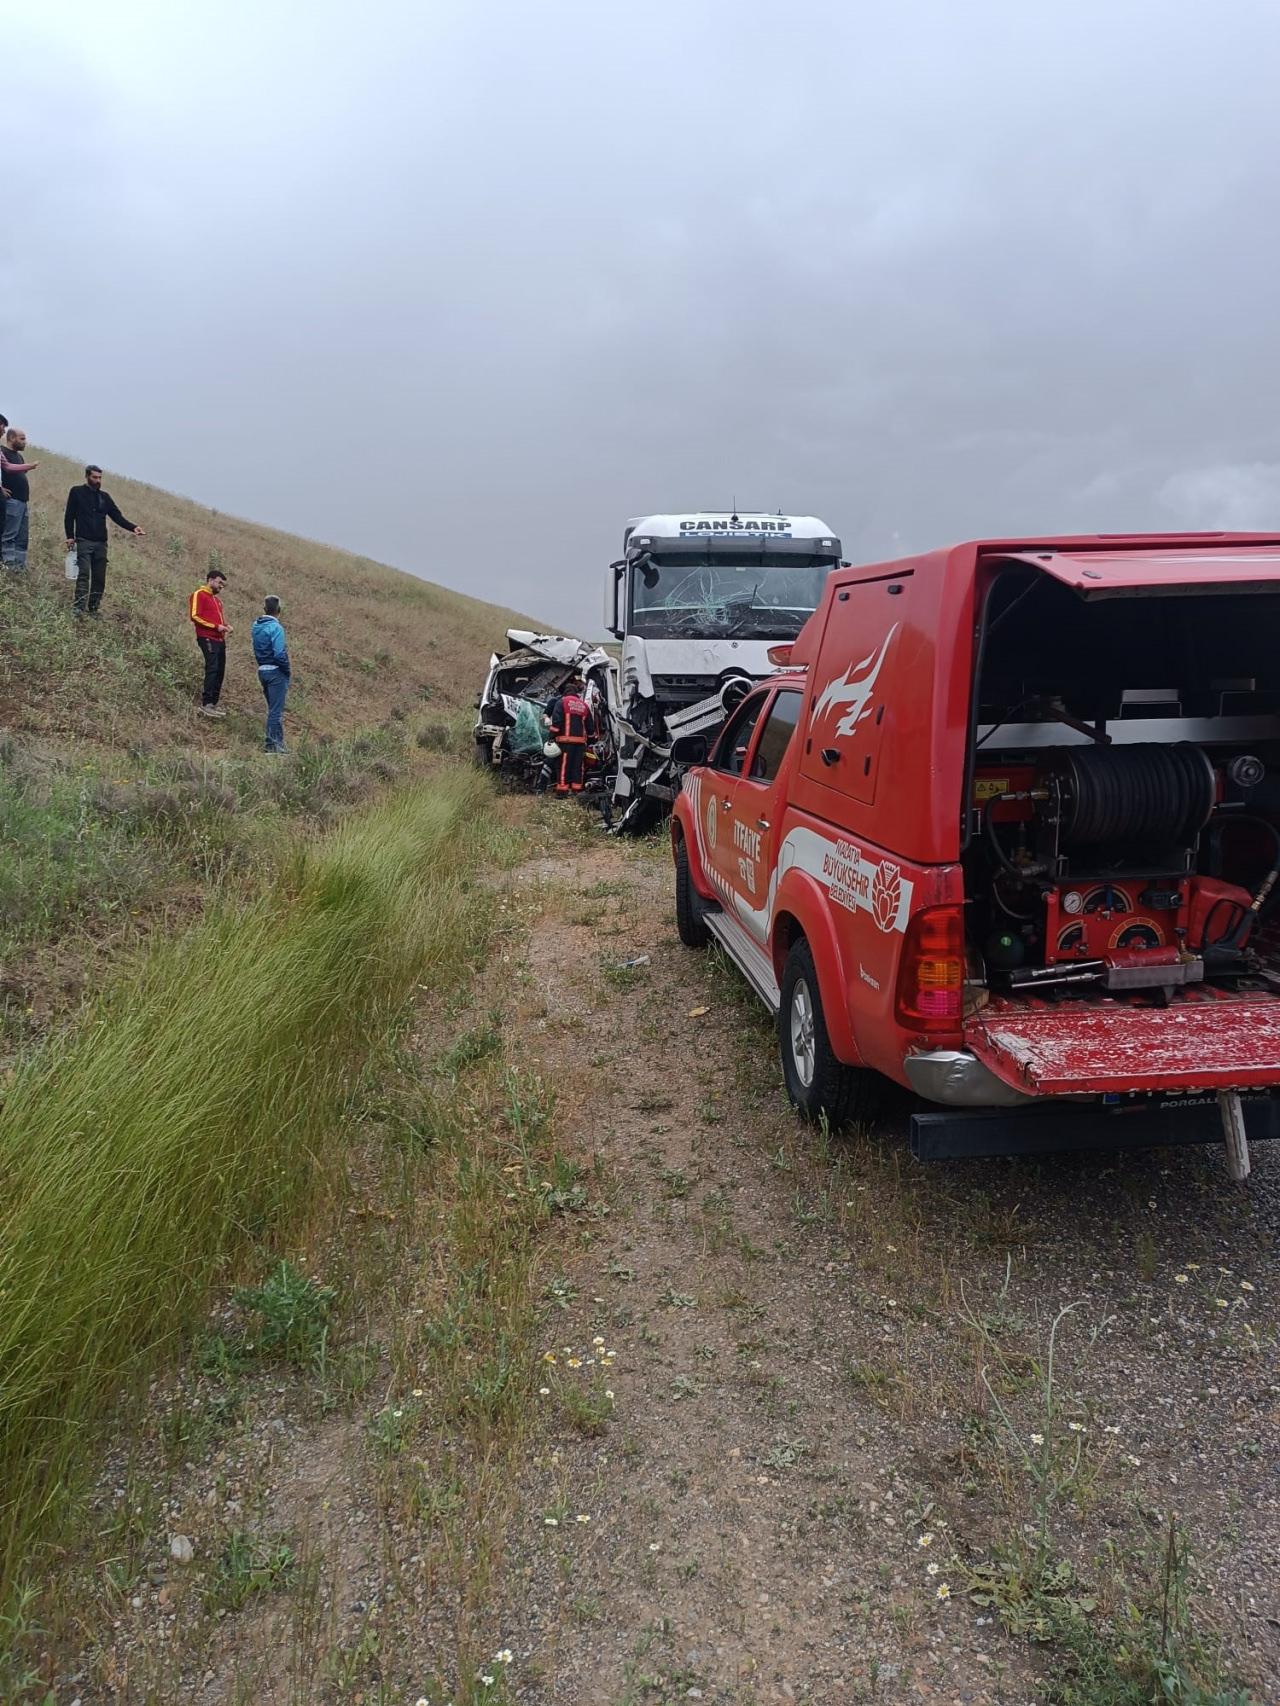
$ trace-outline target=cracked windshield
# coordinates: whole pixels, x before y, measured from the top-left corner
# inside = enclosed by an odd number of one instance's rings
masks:
[[[728,637],[778,639],[794,637],[817,605],[830,563],[814,560],[774,565],[750,564],[690,564],[687,558],[668,565],[651,560],[636,578],[632,631],[647,637]]]

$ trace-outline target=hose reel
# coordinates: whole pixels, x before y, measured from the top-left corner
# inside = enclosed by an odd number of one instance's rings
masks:
[[[1206,752],[1191,743],[1063,748],[1053,762],[1059,793],[1058,844],[1064,848],[1138,847],[1166,849],[1191,847],[1215,808],[1216,775]]]

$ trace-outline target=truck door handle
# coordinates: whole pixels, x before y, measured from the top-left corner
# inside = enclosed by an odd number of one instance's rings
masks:
[[[756,821],[758,827],[764,830],[768,830],[770,826],[770,821],[765,817],[758,817]]]
[[[721,809],[727,812],[732,811],[732,801],[731,797],[723,797],[721,800]]]
[[[821,759],[824,765],[828,767],[834,766],[840,759],[841,755],[840,751],[832,746],[821,750]]]

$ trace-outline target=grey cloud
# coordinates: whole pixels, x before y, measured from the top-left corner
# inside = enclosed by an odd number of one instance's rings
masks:
[[[1226,465],[1185,470],[1169,477],[1158,490],[1157,499],[1175,524],[1192,529],[1224,527],[1242,530],[1280,529],[1280,463],[1244,465]]]
[[[784,506],[823,514],[857,555],[880,555],[979,532],[1280,522],[1275,501],[1277,346],[1273,325],[1280,121],[1272,89],[1280,15],[1266,3],[921,3],[653,4],[631,15],[573,0],[541,7],[376,0],[365,6],[172,8],[121,0],[108,17],[79,3],[6,29],[17,132],[29,157],[21,212],[0,233],[5,406],[33,435],[243,513],[346,545],[574,627],[593,628],[623,518],[649,507]],[[86,334],[96,383],[83,384]]]

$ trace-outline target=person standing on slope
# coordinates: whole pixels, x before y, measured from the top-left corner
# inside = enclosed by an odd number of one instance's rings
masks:
[[[575,670],[566,680],[559,694],[549,701],[544,719],[551,730],[552,738],[561,749],[560,763],[555,788],[557,795],[581,792],[583,788],[586,744],[594,736],[595,722],[591,709],[583,695],[584,687],[582,675]]]
[[[64,519],[67,550],[76,550],[78,571],[75,585],[73,614],[79,618],[87,614],[98,618],[105,585],[107,562],[107,520],[137,538],[144,537],[143,529],[125,519],[111,497],[102,488],[102,469],[95,464],[85,468],[85,484],[71,488],[68,496]]]
[[[220,718],[227,715],[218,704],[225,674],[226,656],[226,636],[231,631],[226,622],[220,598],[228,577],[216,568],[190,596],[189,614],[196,633],[197,643],[204,659],[201,714],[210,718]]]
[[[259,678],[267,704],[265,751],[269,753],[285,752],[283,729],[283,712],[291,678],[291,669],[284,628],[279,620],[281,606],[279,597],[269,595],[264,601],[264,614],[255,619],[250,633]]]
[[[29,484],[27,475],[39,465],[25,461],[26,435],[21,429],[8,429],[6,424],[3,441],[0,445],[0,483],[5,489],[4,514],[0,529],[0,559],[9,570],[19,573],[26,570],[29,529]]]

